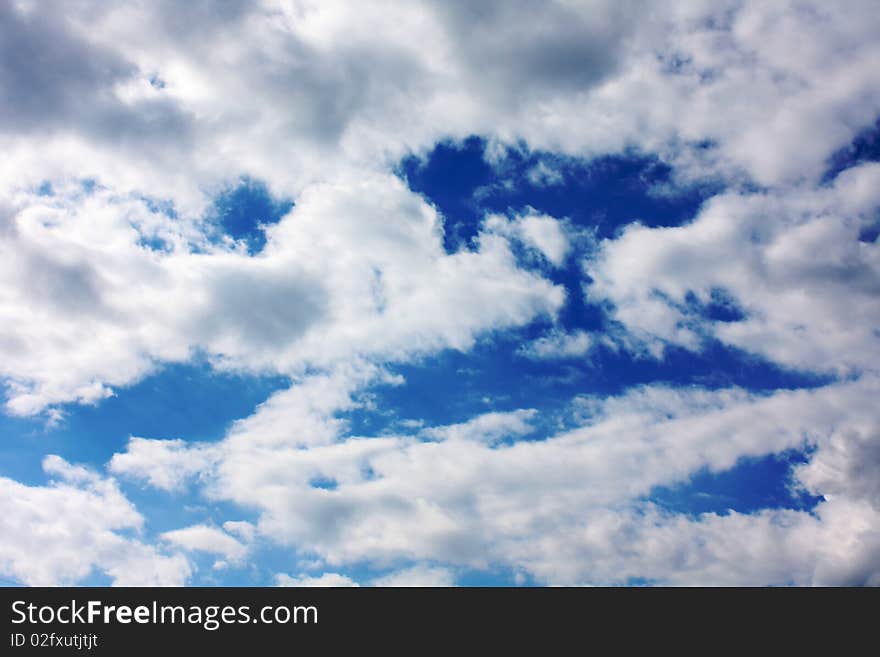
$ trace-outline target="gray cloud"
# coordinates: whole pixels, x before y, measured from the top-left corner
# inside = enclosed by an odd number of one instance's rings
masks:
[[[582,4],[554,4],[531,1],[474,3],[463,1],[435,3],[436,10],[444,21],[459,66],[473,77],[473,85],[494,94],[503,102],[518,102],[562,92],[585,92],[610,75],[622,65],[627,39],[636,29],[635,15],[645,3],[629,2]]]
[[[0,114],[0,126],[7,131],[54,128],[86,118],[96,104],[104,103],[112,85],[132,75],[135,71],[134,67],[115,52],[99,48],[74,35],[63,13],[50,10],[23,15],[10,3],[4,3],[0,10],[0,88],[2,95]]]
[[[170,99],[161,97],[135,99],[127,102],[119,96],[119,86],[135,81],[146,84],[144,72],[117,50],[89,41],[87,37],[88,26],[76,25],[62,12],[46,3],[21,14],[12,4],[5,4],[0,10],[0,130],[19,139],[30,132],[41,138],[54,133],[95,139],[106,148],[124,148],[165,162],[189,142],[193,128],[192,116]]]

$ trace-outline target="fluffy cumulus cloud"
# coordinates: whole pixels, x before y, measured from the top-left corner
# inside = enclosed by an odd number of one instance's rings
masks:
[[[121,492],[116,482],[80,466],[73,465],[56,456],[47,456],[43,463],[44,470],[54,479],[48,486],[28,486],[7,478],[0,478],[0,512],[3,539],[0,543],[0,566],[5,573],[28,585],[51,585],[75,583],[95,570],[109,576],[115,584],[137,586],[183,584],[192,571],[189,563],[180,553],[165,553],[139,539],[137,535],[143,527],[144,518]]]
[[[530,214],[511,220],[495,215],[486,217],[485,228],[513,237],[541,255],[557,268],[562,265],[570,249],[570,243],[560,222],[552,217]]]
[[[94,402],[112,394],[112,388],[141,378],[160,361],[185,361],[197,352],[207,353],[218,367],[297,374],[309,367],[325,367],[359,358],[393,359],[444,347],[467,349],[480,331],[526,322],[559,309],[565,292],[539,276],[517,267],[509,242],[494,233],[483,233],[477,251],[445,254],[437,213],[393,176],[370,175],[316,186],[302,193],[294,210],[267,231],[267,244],[258,257],[208,243],[192,245],[184,232],[173,233],[167,252],[144,245],[144,229],[164,238],[167,219],[156,219],[142,200],[115,201],[110,191],[35,199],[10,217],[3,243],[3,275],[8,284],[2,303],[3,370],[10,390],[8,409],[17,414],[35,413],[54,403],[70,401]]]
[[[21,0],[0,6],[0,366],[6,415],[57,421],[78,404],[102,405],[168,363],[207,362],[212,371],[277,376],[290,383],[210,440],[138,433],[88,467],[48,456],[43,486],[0,477],[0,573],[26,584],[77,583],[97,573],[121,584],[182,584],[196,572],[200,553],[236,569],[266,545],[290,555],[290,565],[273,569],[274,584],[299,586],[454,585],[466,571],[502,568],[538,583],[880,584],[880,414],[876,406],[880,352],[880,165],[852,162],[828,174],[830,162],[880,116],[880,16],[871,3],[567,1],[359,3],[341,0],[123,3],[87,0],[64,4]],[[744,360],[813,375],[813,389],[677,386],[665,378],[601,395],[588,384],[551,408],[528,402],[441,421],[419,418],[371,432],[350,416],[373,412],[365,391],[409,385],[398,369],[452,350],[462,354],[511,335],[526,335],[508,356],[524,367],[582,364],[602,347],[652,372],[670,351],[700,355],[711,346],[744,355]],[[602,156],[649,156],[670,169],[669,180],[650,189],[655,198],[708,189],[699,210],[674,225],[645,216],[608,234],[524,206],[477,213],[473,239],[451,251],[443,237],[458,218],[406,186],[398,164],[474,134],[486,140],[485,165],[501,175],[505,154],[540,152],[585,165]],[[680,514],[651,501],[651,491],[792,449],[806,456],[790,473],[790,493],[818,499],[814,507]],[[254,216],[259,248],[217,222],[215,200],[244,180],[261,180],[271,197],[293,201],[276,221]],[[172,528],[144,517],[124,493],[126,485],[211,506],[211,511]],[[524,178],[547,196],[567,183],[550,158],[532,163]]]
[[[281,573],[276,576],[276,582],[277,586],[286,587],[355,587],[359,586],[355,581],[348,577],[337,573],[324,573],[318,576],[310,576],[306,575],[295,577]]]
[[[165,541],[188,550],[202,551],[219,555],[229,560],[238,561],[242,559],[246,553],[246,547],[237,539],[225,532],[217,528],[204,525],[196,525],[166,532],[161,535]]]
[[[515,441],[530,430],[524,424],[534,412],[483,415],[463,425],[440,427],[418,434],[338,438],[304,449],[292,434],[286,443],[265,444],[260,434],[235,433],[221,443],[191,446],[195,450],[212,449],[216,465],[204,475],[206,496],[261,510],[257,531],[275,542],[308,549],[320,562],[338,567],[364,560],[434,560],[460,567],[483,568],[492,562],[523,569],[546,582],[618,583],[630,576],[675,583],[800,583],[869,583],[877,580],[876,501],[870,496],[876,471],[870,462],[860,469],[841,456],[842,449],[857,449],[871,438],[860,441],[852,432],[876,425],[877,379],[873,378],[807,391],[782,391],[763,397],[732,388],[715,392],[646,386],[619,397],[577,400],[583,425],[541,441]],[[827,496],[815,511],[767,511],[756,515],[706,514],[695,519],[668,513],[643,500],[654,487],[686,482],[691,473],[704,469],[719,472],[733,467],[741,457],[760,457],[795,448],[814,449],[814,460],[799,469],[791,484]],[[127,466],[116,471],[149,479],[151,470],[164,466],[128,453]],[[849,540],[858,550],[858,564],[849,563],[854,554],[839,547]],[[317,479],[335,481],[331,490],[313,485]]]
[[[613,315],[650,349],[672,343],[696,348],[706,335],[795,368],[855,372],[880,361],[877,327],[880,323],[880,253],[875,242],[860,240],[861,233],[875,222],[880,198],[880,166],[873,163],[855,167],[839,175],[832,185],[816,189],[799,187],[759,193],[725,193],[709,200],[691,224],[663,229],[648,229],[634,224],[617,239],[604,241],[598,254],[584,265],[595,281],[587,294],[614,303]],[[705,307],[714,304],[731,306],[740,317],[718,321],[706,316]]]
[[[535,359],[554,359],[580,357],[586,354],[593,344],[593,340],[589,334],[581,329],[568,333],[556,330],[523,346],[519,353],[525,357]]]
[[[438,567],[416,566],[397,571],[391,574],[373,580],[373,586],[401,587],[445,587],[452,586],[455,581],[454,574],[447,569]]]

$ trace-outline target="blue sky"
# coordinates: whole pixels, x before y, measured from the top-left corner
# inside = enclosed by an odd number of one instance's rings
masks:
[[[875,402],[880,382],[880,222],[880,92],[872,14],[866,7],[673,4],[660,16],[638,3],[485,5],[421,2],[388,13],[355,3],[322,3],[293,13],[283,4],[242,2],[187,11],[99,3],[51,15],[38,3],[0,9],[0,81],[11,100],[0,134],[11,164],[0,170],[0,374],[5,388],[0,435],[0,576],[6,584],[345,585],[877,585],[880,581],[880,421]],[[24,61],[15,53],[51,43],[40,61]]]

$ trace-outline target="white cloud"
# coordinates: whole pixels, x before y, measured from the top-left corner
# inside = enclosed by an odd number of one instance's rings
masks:
[[[147,207],[137,200],[120,205],[106,192],[84,200],[42,199],[14,215],[10,234],[0,237],[6,294],[0,299],[2,372],[8,380],[11,412],[30,415],[51,404],[68,401],[95,402],[111,393],[109,386],[130,384],[154,369],[158,361],[185,361],[198,350],[208,354],[215,366],[295,375],[310,367],[328,367],[361,358],[374,360],[403,359],[440,348],[467,349],[483,331],[524,323],[541,314],[554,314],[563,302],[564,290],[518,267],[505,238],[484,233],[477,251],[444,254],[436,213],[393,176],[372,176],[304,190],[293,211],[268,231],[266,251],[258,258],[206,244],[201,254],[184,247],[161,254],[139,245],[141,234],[133,227],[152,220]]]
[[[372,586],[397,587],[449,587],[455,585],[455,574],[447,568],[419,565],[409,568],[403,569],[372,580]]]
[[[108,465],[108,469],[115,474],[124,474],[133,478],[142,479],[157,488],[169,491],[180,489],[187,479],[196,475],[208,467],[210,455],[204,450],[194,449],[183,440],[154,440],[137,437],[130,437],[126,452],[115,454]]]
[[[876,427],[876,379],[869,377],[816,389],[756,395],[737,389],[715,391],[648,386],[609,399],[583,399],[578,408],[584,425],[540,441],[516,441],[530,430],[531,411],[484,415],[464,424],[422,430],[427,441],[411,436],[356,438],[339,435],[320,444],[303,445],[292,428],[265,443],[256,433],[233,430],[224,441],[210,446],[216,465],[202,475],[205,495],[260,510],[258,532],[268,539],[314,555],[330,566],[369,562],[380,564],[402,560],[433,561],[443,568],[481,568],[495,562],[526,571],[540,581],[609,583],[640,575],[676,583],[753,583],[761,581],[811,583],[870,580],[873,549],[864,532],[876,520],[862,493],[841,492],[840,468],[825,468],[826,478],[806,477],[803,483],[815,494],[830,494],[814,516],[802,511],[769,511],[754,515],[703,516],[694,520],[646,508],[640,500],[655,487],[683,483],[697,470],[724,471],[744,457],[761,457],[794,448],[812,447],[816,464],[831,458],[838,440],[858,427]],[[748,566],[751,551],[778,544],[788,546],[774,557]],[[864,557],[861,566],[846,567],[842,542]],[[742,537],[733,545],[728,538],[702,549],[698,546],[732,530]],[[315,477],[334,479],[334,490],[312,487]],[[678,555],[696,550],[700,562],[681,562]],[[515,438],[509,445],[497,441],[505,434]],[[631,550],[621,548],[630,537],[634,542]],[[718,573],[736,563],[729,576]]]
[[[282,573],[277,574],[275,578],[276,585],[282,587],[355,587],[359,586],[353,579],[341,574],[329,572],[316,576],[302,575],[295,577]]]
[[[545,161],[541,160],[527,171],[526,176],[531,183],[536,186],[550,186],[561,185],[565,179],[563,173],[558,168],[554,168],[547,164]]]
[[[219,555],[233,562],[240,561],[247,553],[247,546],[229,534],[215,527],[204,525],[194,525],[188,527],[164,532],[160,535],[162,539],[181,548],[192,551],[201,551]]]
[[[182,585],[191,572],[190,564],[182,555],[165,553],[131,536],[131,532],[139,533],[145,521],[120,491],[114,480],[105,478],[81,466],[74,466],[56,456],[48,456],[44,461],[44,471],[56,478],[49,486],[28,486],[7,478],[0,478],[0,565],[0,573],[28,585],[72,585],[96,572],[102,572],[111,577],[114,584],[135,586],[154,585]]]
[[[870,504],[876,510],[880,510],[880,481],[877,476],[880,466],[880,442],[876,433],[877,427],[866,422],[835,433],[821,451],[806,463],[798,466],[796,473],[797,479],[805,489],[814,494],[821,494],[830,499],[841,496]]]
[[[596,584],[625,582],[632,578],[673,585],[812,585],[829,586],[852,585],[877,585],[880,580],[880,542],[872,529],[879,519],[876,510],[865,505],[834,501],[820,504],[816,515],[786,510],[767,510],[752,514],[730,513],[726,515],[704,514],[693,520],[681,515],[669,515],[649,506],[637,510],[609,509],[598,512],[587,525],[563,527],[539,537],[529,546],[516,546],[511,558],[529,563],[529,569],[542,581],[564,584],[576,582]]]
[[[679,177],[721,176],[783,187],[818,181],[829,155],[880,114],[877,15],[858,3],[830,10],[822,4],[694,3],[660,11],[652,2],[599,2],[584,5],[561,2],[535,7],[494,3],[477,12],[466,3],[414,3],[395,8],[392,26],[382,6],[321,1],[293,8],[283,3],[243,2],[221,12],[176,7],[84,2],[63,13],[42,3],[23,2],[3,8],[7,49],[54,44],[46,58],[2,57],[4,80],[39,80],[41,84],[15,85],[14,101],[0,126],[4,296],[0,301],[0,357],[13,413],[30,414],[69,400],[92,404],[170,361],[205,350],[219,366],[296,373],[361,356],[386,360],[446,347],[466,349],[479,332],[522,322],[559,308],[562,292],[515,267],[505,240],[485,234],[478,253],[442,254],[438,216],[387,173],[407,152],[422,153],[441,138],[481,134],[493,141],[585,157],[632,148],[671,160]],[[297,207],[269,233],[267,252],[256,259],[208,243],[197,220],[212,195],[244,174],[267,181],[273,192],[295,197]],[[567,242],[552,218],[531,216],[516,221],[515,233],[557,265],[566,257]],[[696,346],[699,338],[660,301],[641,298],[642,322],[681,344]],[[728,340],[791,359],[777,332],[749,323],[724,328]],[[146,207],[143,195],[172,201],[179,218],[173,222]],[[160,236],[175,248],[164,255],[138,245],[147,236]],[[828,237],[815,229],[798,235],[805,248]],[[77,192],[77,180],[97,180],[96,194]],[[51,198],[28,193],[45,181],[57,191]],[[806,338],[805,348],[824,350]]]
[[[536,409],[520,409],[512,412],[493,412],[482,414],[462,423],[426,429],[420,433],[420,437],[431,440],[467,440],[481,442],[487,444],[495,444],[506,438],[512,438],[516,439],[529,434],[535,430],[530,421],[536,417],[537,413]]]
[[[555,267],[562,267],[571,247],[568,237],[561,221],[549,216],[530,213],[509,220],[499,215],[492,215],[486,218],[485,226],[488,230],[499,233],[518,240],[545,257]]]
[[[593,280],[586,293],[595,301],[610,300],[614,305],[613,316],[624,324],[634,338],[660,348],[666,342],[699,349],[701,334],[708,334],[730,344],[794,368],[846,372],[861,371],[880,361],[880,340],[874,328],[880,324],[880,245],[859,240],[859,231],[873,220],[880,202],[880,165],[868,164],[847,171],[830,187],[750,194],[726,193],[709,200],[693,223],[669,228],[628,227],[619,238],[606,240],[585,267]],[[721,290],[740,305],[746,318],[733,322],[712,321],[696,313],[686,303],[689,291],[703,304],[711,303],[714,290]]]
[[[517,352],[525,357],[537,360],[572,358],[584,356],[593,345],[593,340],[589,333],[582,330],[578,330],[568,333],[559,330],[555,330],[526,344]]]
[[[205,204],[201,192],[245,173],[268,181],[273,189],[294,193],[343,169],[384,167],[409,151],[420,152],[442,138],[482,134],[498,141],[585,157],[632,147],[663,154],[697,174],[743,172],[763,184],[786,183],[820,176],[826,157],[874,119],[880,104],[876,66],[878,18],[867,3],[830,7],[820,2],[714,2],[661,7],[652,2],[600,0],[588,3],[485,3],[479,10],[463,2],[414,2],[391,9],[382,3],[323,2],[241,2],[230,11],[181,10],[172,3],[126,4],[85,1],[63,11],[33,1],[4,7],[4,80],[19,81],[0,129],[6,156],[0,178],[15,187],[89,175],[123,194],[134,189],[174,199],[186,213]],[[49,53],[41,59],[10,56],[24,48]]]
[[[230,533],[238,536],[246,543],[252,542],[255,534],[255,528],[252,523],[245,521],[230,521],[223,522],[223,529]]]

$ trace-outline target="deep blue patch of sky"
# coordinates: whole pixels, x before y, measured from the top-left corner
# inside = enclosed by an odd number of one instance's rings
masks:
[[[411,188],[433,203],[444,216],[444,245],[448,253],[473,246],[483,217],[488,213],[521,214],[532,210],[558,218],[567,218],[576,229],[581,229],[600,239],[615,236],[623,227],[636,221],[651,227],[680,225],[692,219],[705,199],[720,190],[717,185],[693,186],[671,193],[673,170],[655,156],[631,153],[602,157],[589,162],[545,152],[508,148],[502,158],[494,158],[491,165],[486,160],[486,141],[478,137],[470,137],[463,142],[441,142],[424,158],[410,156],[401,161],[398,171]],[[547,277],[567,289],[567,302],[560,314],[561,325],[598,330],[603,329],[603,314],[598,307],[585,304],[581,290],[584,277],[579,259],[573,257],[561,268],[544,272]]]
[[[204,362],[186,364],[170,364],[133,386],[116,389],[114,396],[94,405],[70,404],[64,407],[65,416],[58,426],[47,428],[45,418],[17,418],[0,414],[0,475],[11,476],[25,483],[38,484],[46,481],[40,465],[45,454],[57,454],[73,462],[99,465],[107,462],[113,453],[123,450],[130,435],[151,438],[211,441],[219,439],[234,420],[247,416],[274,391],[289,384],[284,377],[259,377],[217,372]]]
[[[830,184],[842,171],[865,162],[880,162],[880,117],[873,124],[860,131],[848,146],[836,151],[829,160],[827,169],[823,177],[823,182]],[[878,211],[870,223],[862,227],[859,236],[860,241],[873,244],[880,236],[880,211]]]
[[[224,191],[215,199],[211,214],[222,231],[236,240],[243,240],[247,245],[249,254],[259,253],[266,241],[261,225],[269,225],[278,222],[294,205],[292,200],[273,197],[264,183],[247,177],[242,177],[236,185]]]
[[[430,425],[463,422],[480,412],[533,407],[560,417],[574,395],[606,396],[620,394],[632,386],[661,383],[675,387],[696,385],[712,389],[735,386],[758,392],[819,386],[831,382],[831,377],[787,370],[767,361],[707,338],[700,352],[669,346],[662,359],[638,358],[624,351],[598,346],[586,356],[556,360],[531,360],[516,353],[523,343],[545,334],[552,326],[546,319],[483,339],[467,354],[451,350],[394,369],[406,377],[405,386],[377,386],[371,390],[380,413],[359,409],[345,414],[355,434],[364,435],[399,430],[398,420],[419,419]],[[620,155],[587,162],[513,149],[491,165],[485,161],[485,141],[474,137],[459,143],[440,143],[424,159],[408,158],[401,163],[400,174],[445,215],[448,251],[471,247],[482,217],[488,212],[519,213],[530,207],[557,217],[568,217],[575,226],[609,238],[635,219],[648,226],[677,225],[692,220],[706,196],[719,190],[692,187],[677,194],[669,192],[673,172],[656,158],[640,155]],[[559,269],[544,268],[542,274],[565,286],[568,297],[557,324],[568,330],[608,331],[613,328],[603,307],[585,302],[581,287],[584,280],[579,254]],[[735,298],[719,288],[705,304],[689,294],[682,308],[689,314],[714,321],[735,322],[745,317]],[[542,162],[561,176],[550,186],[530,181],[528,172]],[[665,189],[664,195],[654,192],[659,185]],[[534,436],[547,436],[540,429]]]
[[[880,161],[880,117],[873,124],[860,131],[849,145],[836,151],[829,159],[827,169],[823,177],[823,182],[830,182],[843,171],[864,162],[873,162]]]
[[[767,508],[783,508],[803,511],[812,509],[823,499],[805,492],[796,490],[790,484],[791,471],[794,466],[807,461],[807,454],[800,450],[789,450],[783,453],[753,458],[743,458],[732,468],[726,471],[714,473],[704,469],[694,474],[688,481],[674,486],[656,487],[646,498],[673,513],[683,513],[693,517],[703,513],[725,514],[731,511],[750,513]]]
[[[466,421],[479,412],[534,407],[553,420],[538,426],[532,439],[545,438],[566,422],[566,407],[576,395],[606,396],[618,394],[635,385],[662,383],[673,387],[698,386],[714,389],[735,386],[766,394],[774,390],[818,387],[834,380],[828,376],[789,370],[708,338],[699,352],[670,346],[662,359],[642,358],[601,346],[585,357],[548,361],[529,360],[516,353],[523,342],[540,336],[551,327],[545,320],[480,341],[468,354],[450,350],[415,363],[394,368],[406,378],[405,386],[380,385],[370,390],[376,407],[386,411],[380,414],[359,408],[346,414],[354,434],[371,435],[385,431],[401,431],[400,420],[419,419],[428,426]],[[507,160],[489,165],[484,160],[485,142],[473,137],[460,144],[441,143],[423,160],[409,158],[401,164],[401,175],[444,214],[447,232],[446,249],[469,248],[486,212],[520,213],[530,207],[557,217],[568,217],[574,224],[607,238],[635,219],[648,226],[678,225],[692,219],[706,195],[719,190],[687,189],[679,196],[653,193],[656,186],[669,184],[671,172],[667,166],[649,157],[616,156],[587,164],[511,150]],[[794,452],[744,461],[725,473],[700,472],[684,485],[655,491],[651,498],[674,511],[690,513],[731,509],[747,512],[766,507],[813,508],[817,499],[792,493],[788,485],[791,464],[803,457]],[[607,314],[600,308],[584,302],[580,289],[583,278],[578,262],[571,262],[560,270],[543,272],[568,289],[568,302],[559,322],[565,329],[607,330]],[[709,303],[699,303],[692,294],[684,301],[689,312],[715,321],[734,322],[745,318],[741,307],[723,290],[715,290]],[[563,175],[551,186],[530,183],[527,172],[542,160]]]
[[[423,420],[426,426],[461,423],[483,412],[538,408],[545,420],[528,439],[542,439],[559,430],[559,421],[566,422],[569,403],[579,394],[601,398],[621,394],[636,385],[663,384],[673,387],[697,386],[710,389],[738,386],[757,393],[766,393],[780,389],[814,388],[833,381],[829,376],[788,370],[766,360],[709,340],[700,352],[670,346],[661,359],[641,358],[600,345],[586,356],[556,360],[533,360],[516,353],[524,341],[541,333],[545,327],[536,324],[479,341],[467,354],[451,349],[414,363],[393,367],[407,380],[404,385],[378,385],[370,389],[372,406],[382,410],[377,412],[360,408],[341,414],[349,421],[352,434],[369,436],[387,432],[406,432],[400,420]]]
[[[472,245],[483,215],[490,212],[507,214],[525,212],[529,207],[558,218],[568,217],[575,225],[593,229],[600,238],[614,236],[624,225],[637,221],[649,226],[668,226],[681,224],[692,218],[703,201],[720,190],[717,186],[696,186],[669,193],[673,170],[655,156],[633,153],[607,156],[589,161],[547,153],[508,148],[504,157],[489,164],[485,159],[486,141],[478,137],[471,137],[461,142],[442,142],[423,158],[411,156],[402,160],[398,171],[412,189],[429,199],[445,217],[445,246],[449,252]],[[552,173],[550,178],[534,169],[542,166]]]

